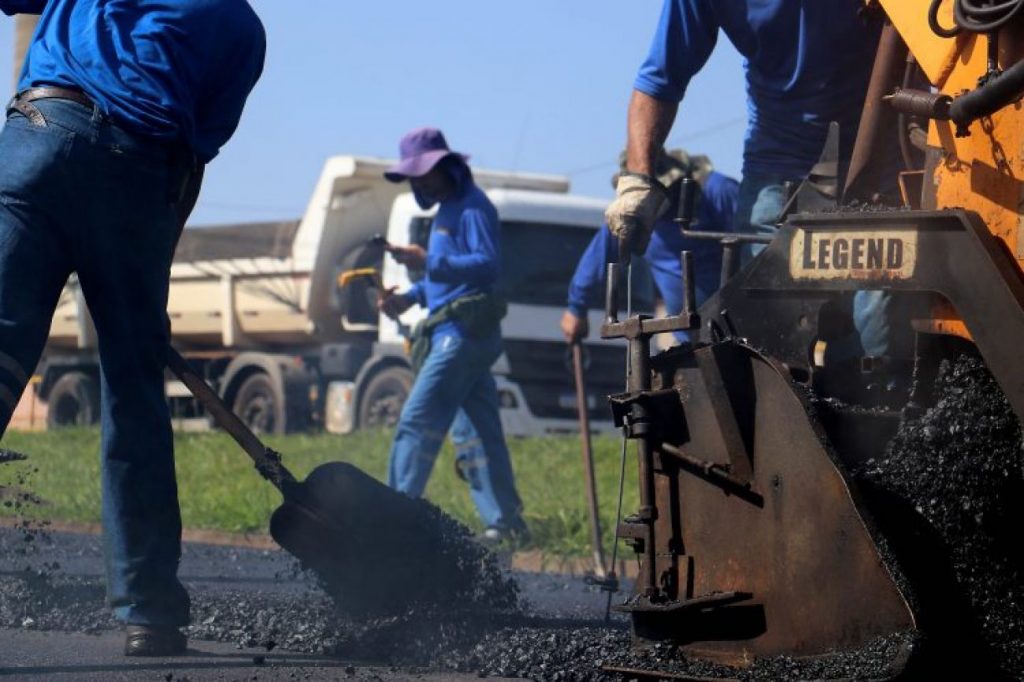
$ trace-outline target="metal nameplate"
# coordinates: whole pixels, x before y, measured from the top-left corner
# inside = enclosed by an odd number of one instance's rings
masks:
[[[847,231],[798,229],[794,232],[790,252],[790,275],[795,280],[829,280],[848,279],[869,281],[874,280],[899,280],[910,279],[914,274],[917,258],[918,231],[902,228]]]

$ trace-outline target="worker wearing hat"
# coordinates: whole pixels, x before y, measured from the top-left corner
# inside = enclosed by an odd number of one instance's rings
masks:
[[[656,176],[659,182],[669,190],[670,206],[657,221],[643,255],[668,314],[679,314],[683,303],[682,278],[680,254],[685,250],[694,253],[694,281],[698,306],[717,289],[721,274],[721,249],[717,242],[683,238],[680,225],[674,222],[679,181],[687,177],[692,178],[700,188],[691,229],[712,232],[732,232],[738,194],[738,182],[715,171],[706,156],[689,156],[684,150],[669,151],[662,150],[657,161]],[[569,288],[567,309],[561,320],[561,328],[568,342],[572,343],[586,337],[589,332],[587,308],[600,304],[607,277],[606,263],[617,260],[617,241],[608,229],[600,229],[594,236],[579,262]],[[620,158],[620,173],[626,172],[626,156],[624,151]],[[681,342],[689,339],[687,332],[678,332],[677,337]],[[617,185],[619,173],[612,178],[613,186]]]
[[[487,529],[484,538],[497,541],[525,531],[519,498],[499,415],[498,393],[490,368],[502,352],[500,321],[506,309],[495,293],[501,257],[500,226],[496,208],[475,184],[465,156],[450,150],[442,132],[433,128],[419,128],[405,135],[400,142],[400,162],[384,173],[391,182],[409,181],[417,203],[425,209],[438,205],[426,250],[418,245],[386,247],[397,262],[426,275],[406,292],[383,294],[378,307],[385,314],[395,319],[415,304],[428,308],[429,316],[416,331],[412,356],[417,376],[397,425],[389,463],[389,486],[414,497],[422,495],[446,434],[451,428],[460,469],[470,485],[470,494]]]

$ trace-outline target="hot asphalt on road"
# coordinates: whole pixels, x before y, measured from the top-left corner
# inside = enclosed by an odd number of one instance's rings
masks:
[[[45,532],[31,528],[0,529],[0,679],[51,680],[194,680],[475,679],[480,669],[495,674],[496,661],[475,665],[489,658],[486,650],[475,651],[486,630],[502,627],[506,619],[557,633],[580,628],[602,630],[605,596],[576,577],[533,574],[516,574],[524,613],[455,614],[451,613],[408,614],[366,623],[345,622],[335,616],[329,599],[317,588],[311,576],[298,570],[296,562],[284,552],[195,544],[185,544],[180,574],[193,599],[193,625],[188,629],[190,643],[187,655],[168,659],[133,659],[122,656],[123,636],[104,604],[102,542],[96,535]],[[607,631],[615,639],[625,638],[625,620],[618,620]],[[524,673],[511,663],[508,673]]]

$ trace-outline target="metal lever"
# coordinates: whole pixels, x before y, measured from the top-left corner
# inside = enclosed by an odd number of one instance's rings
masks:
[[[683,251],[680,256],[683,291],[683,300],[682,315],[686,317],[692,316],[696,311],[696,307],[695,283],[693,275],[694,265],[694,257],[692,251]]]
[[[614,324],[618,322],[618,287],[619,263],[608,263],[606,273],[605,310],[605,320],[606,324]]]
[[[692,178],[687,177],[680,180],[678,209],[675,223],[676,222],[680,224],[684,230],[688,230],[694,221],[694,214],[696,197],[699,186]]]

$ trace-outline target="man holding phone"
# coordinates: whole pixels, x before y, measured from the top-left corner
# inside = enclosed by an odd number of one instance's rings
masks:
[[[495,207],[475,184],[465,156],[451,151],[441,131],[426,127],[408,133],[400,142],[401,162],[384,174],[392,182],[409,181],[418,204],[425,210],[439,203],[426,250],[418,245],[386,247],[391,256],[406,267],[425,271],[425,277],[405,293],[384,292],[378,307],[387,315],[395,319],[415,304],[427,307],[430,314],[414,335],[411,361],[418,375],[397,424],[389,465],[389,486],[415,497],[422,495],[445,436],[451,427],[461,471],[469,484],[471,496],[487,528],[484,538],[496,542],[525,533],[520,501],[500,420],[497,390],[490,368],[502,351],[500,323],[505,306],[494,294],[500,263],[500,224]]]

